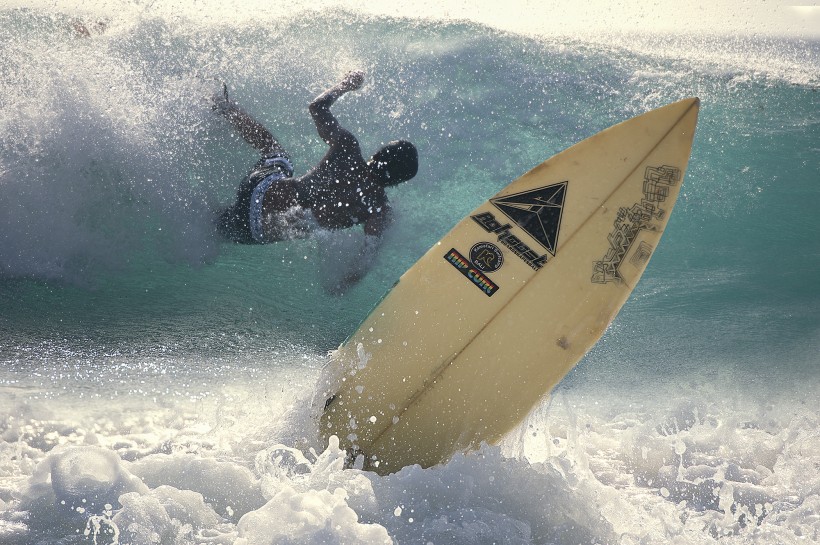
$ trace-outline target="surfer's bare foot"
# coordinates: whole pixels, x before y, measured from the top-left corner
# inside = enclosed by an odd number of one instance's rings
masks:
[[[221,85],[221,89],[213,94],[211,98],[212,110],[221,114],[225,115],[230,112],[233,106],[229,99],[229,97],[226,83],[222,82]]]

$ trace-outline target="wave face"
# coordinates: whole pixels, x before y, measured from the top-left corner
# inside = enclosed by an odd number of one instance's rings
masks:
[[[0,537],[2,543],[73,543],[82,536],[100,543],[640,543],[785,543],[820,536],[819,427],[820,271],[820,43],[800,40],[677,36],[527,37],[470,23],[363,16],[335,9],[210,20],[130,9],[82,15],[87,35],[77,32],[73,16],[31,9],[4,9],[0,14],[0,355]],[[343,468],[337,445],[319,445],[308,405],[325,353],[339,344],[407,268],[469,211],[518,176],[551,155],[621,120],[687,96],[700,96],[703,105],[687,178],[662,244],[629,302],[598,345],[505,443],[427,470],[408,468],[386,478]],[[394,138],[409,138],[421,149],[420,172],[411,183],[389,190],[397,219],[364,281],[341,297],[328,293],[361,233],[322,233],[315,238],[251,248],[218,240],[212,223],[256,157],[210,109],[208,99],[225,80],[235,98],[272,130],[294,157],[297,176],[307,171],[325,152],[305,107],[312,98],[354,67],[367,72],[366,87],[339,100],[333,112],[359,136],[365,153]]]

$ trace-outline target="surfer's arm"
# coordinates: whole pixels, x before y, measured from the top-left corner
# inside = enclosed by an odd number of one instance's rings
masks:
[[[392,221],[391,215],[389,209],[370,217],[363,227],[365,235],[380,239],[383,234]]]
[[[322,93],[310,103],[309,110],[316,126],[319,136],[330,145],[337,143],[344,137],[352,134],[342,127],[331,112],[330,107],[345,93],[361,88],[364,81],[364,74],[360,71],[352,71],[338,84]]]
[[[365,234],[361,243],[360,250],[357,252],[358,258],[349,261],[347,265],[337,272],[337,283],[332,286],[326,286],[328,290],[335,295],[341,295],[364,278],[368,272],[377,255],[382,243],[382,237],[373,235]]]
[[[363,225],[364,236],[355,252],[358,257],[349,261],[336,272],[337,283],[332,286],[326,286],[329,291],[336,295],[340,295],[359,282],[368,272],[382,246],[383,234],[391,222],[391,215],[388,207],[383,212],[373,216]]]

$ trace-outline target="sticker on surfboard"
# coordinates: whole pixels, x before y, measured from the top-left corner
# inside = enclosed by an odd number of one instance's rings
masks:
[[[464,256],[454,248],[450,248],[452,249],[444,255],[444,259],[448,262],[474,285],[490,297],[498,290],[499,286],[492,281],[488,276],[481,271],[479,266],[474,263],[468,258]]]
[[[489,200],[494,206],[542,246],[553,256],[555,255],[568,182],[564,182]],[[488,232],[498,235],[498,241],[520,258],[532,268],[537,271],[547,263],[548,254],[540,255],[523,241],[510,232],[512,225],[500,222],[492,212],[484,212],[470,217]]]
[[[656,230],[655,223],[664,219],[667,211],[660,206],[667,200],[670,187],[676,185],[681,180],[681,171],[677,167],[665,165],[659,167],[650,166],[645,169],[643,189],[644,195],[641,201],[628,208],[624,206],[618,210],[612,231],[607,237],[610,247],[603,259],[593,263],[592,282],[601,284],[631,280],[637,271],[642,271],[652,254],[654,245],[643,239],[650,233]],[[632,269],[623,268],[624,263],[632,264]]]
[[[490,202],[494,205],[544,247],[550,254],[555,255],[568,182],[564,181],[560,183],[503,197],[491,199]]]

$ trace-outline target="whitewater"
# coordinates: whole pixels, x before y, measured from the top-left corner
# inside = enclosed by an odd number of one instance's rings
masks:
[[[33,6],[0,8],[0,469],[0,544],[458,544],[800,544],[820,541],[820,42],[813,38],[617,31],[605,34],[515,32],[474,21],[301,6],[246,12],[238,2],[211,18],[207,9],[162,10],[163,3],[114,2],[71,12]],[[629,117],[692,95],[701,98],[700,119],[686,179],[668,229],[641,282],[602,340],[501,445],[488,445],[433,468],[407,467],[387,477],[347,468],[337,443],[319,443],[312,395],[328,353],[341,343],[409,266],[466,214],[522,173],[569,146]],[[358,230],[256,247],[226,244],[214,233],[213,215],[228,203],[256,156],[211,109],[209,98],[224,80],[237,101],[266,124],[290,152],[300,176],[325,153],[306,108],[310,100],[353,68],[366,72],[365,86],[333,106],[338,119],[356,133],[366,154],[394,138],[410,138],[421,150],[419,175],[388,192],[397,218],[363,282],[340,296],[332,291],[340,272],[355,265]]]

